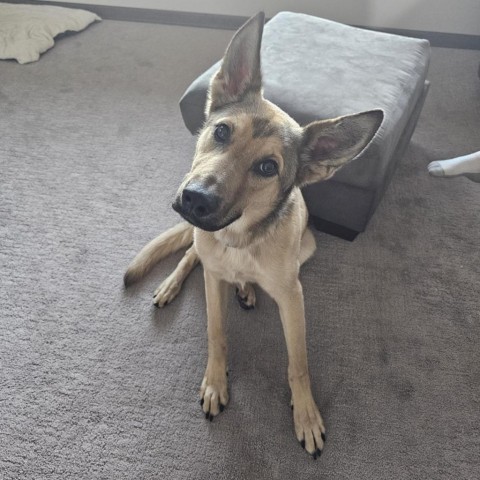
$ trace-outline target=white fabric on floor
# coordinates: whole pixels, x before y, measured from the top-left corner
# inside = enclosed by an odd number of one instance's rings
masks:
[[[42,5],[32,5],[0,3],[0,59],[15,59],[21,64],[37,61],[41,54],[54,46],[54,37],[67,31],[80,31],[96,20],[102,20],[95,14],[84,10]]]

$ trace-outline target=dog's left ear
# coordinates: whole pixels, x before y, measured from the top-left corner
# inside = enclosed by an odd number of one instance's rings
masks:
[[[330,178],[336,171],[359,155],[372,139],[382,123],[384,115],[383,110],[374,110],[370,111],[341,117],[336,119],[313,122],[304,128],[299,167],[296,181],[297,185],[301,186]]]
[[[235,34],[226,50],[220,69],[214,76],[210,84],[209,95],[206,112],[208,114],[227,104],[240,101],[247,91],[261,92],[262,81],[261,77],[260,56],[261,43],[265,16],[262,11],[248,20]]]

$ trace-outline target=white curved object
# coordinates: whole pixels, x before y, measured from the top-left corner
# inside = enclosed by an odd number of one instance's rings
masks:
[[[42,5],[32,5],[0,3],[0,59],[15,59],[21,64],[37,61],[42,53],[54,46],[54,37],[67,31],[80,31],[96,20],[102,20],[95,14],[84,10]]]
[[[428,166],[429,175],[440,177],[450,177],[463,175],[475,182],[480,183],[480,150],[471,154],[444,160],[431,162]]]

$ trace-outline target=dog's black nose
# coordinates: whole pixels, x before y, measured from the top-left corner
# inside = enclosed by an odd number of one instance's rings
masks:
[[[201,185],[191,184],[184,189],[182,195],[182,209],[185,214],[191,215],[199,219],[201,219],[215,213],[219,206],[220,201],[218,196],[205,190]]]

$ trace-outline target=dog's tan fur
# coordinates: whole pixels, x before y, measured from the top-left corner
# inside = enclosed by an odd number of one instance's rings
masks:
[[[155,305],[163,306],[173,300],[190,271],[201,261],[204,271],[208,325],[208,361],[200,392],[203,410],[209,419],[220,413],[228,402],[227,377],[227,341],[225,336],[226,298],[229,283],[236,285],[240,303],[246,309],[255,305],[254,283],[266,291],[278,304],[289,357],[288,378],[291,390],[295,433],[302,445],[315,457],[321,453],[325,439],[323,422],[312,395],[307,360],[303,291],[299,279],[299,268],[315,251],[315,240],[307,226],[308,212],[300,190],[301,185],[329,178],[339,168],[359,154],[371,140],[383,118],[382,112],[375,111],[314,123],[302,128],[282,110],[264,98],[261,91],[260,44],[263,26],[263,14],[251,18],[237,33],[228,47],[221,68],[211,82],[205,124],[199,135],[192,167],[179,188],[174,208],[193,224],[183,223],[164,233],[144,247],[130,265],[125,276],[126,285],[140,278],[160,259],[176,250],[190,246],[176,269],[155,292]],[[215,208],[196,210],[184,193],[192,191],[204,200],[219,199]],[[277,167],[276,174],[266,176],[257,172],[262,159],[273,160]],[[227,125],[230,135],[227,142],[219,143],[216,134],[219,125]]]

